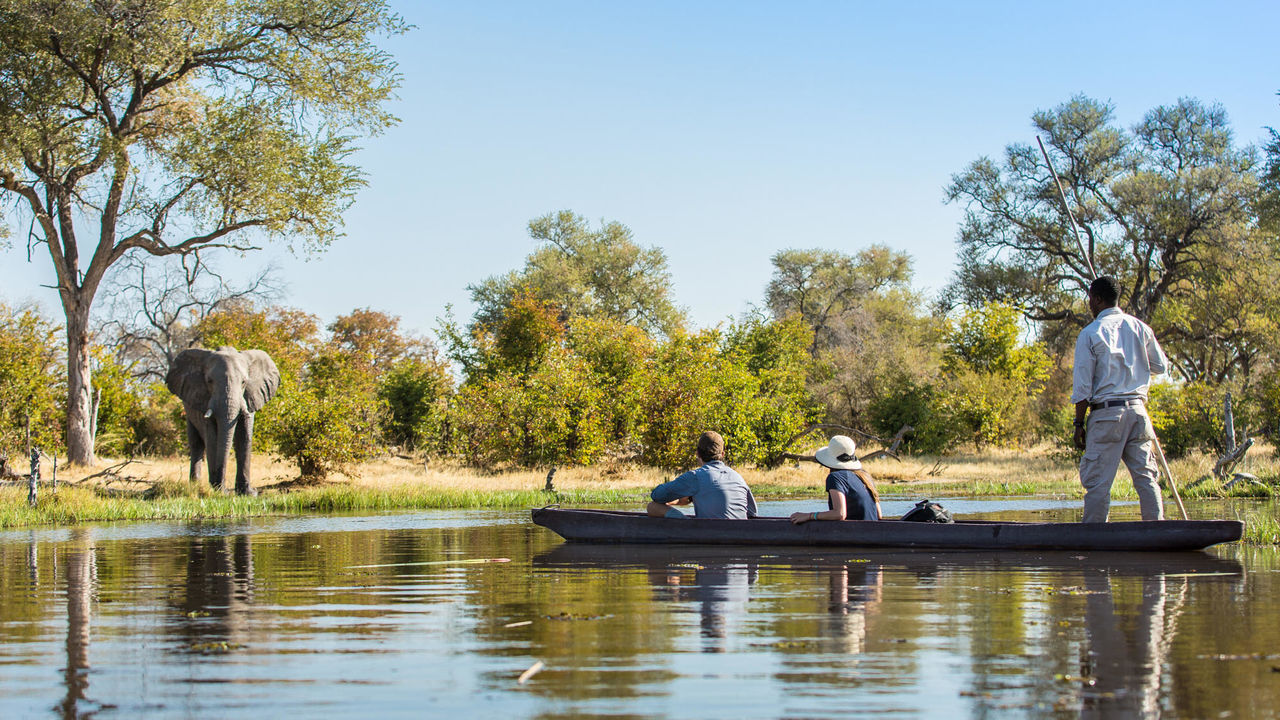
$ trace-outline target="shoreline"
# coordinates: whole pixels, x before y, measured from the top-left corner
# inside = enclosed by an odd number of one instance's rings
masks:
[[[261,516],[393,510],[538,507],[548,504],[642,507],[649,489],[677,474],[662,469],[616,464],[558,469],[552,479],[554,492],[545,491],[546,470],[515,470],[488,472],[446,463],[423,462],[407,456],[389,456],[361,466],[356,473],[318,481],[291,477],[293,466],[273,456],[259,456],[255,498],[216,493],[204,482],[187,482],[187,464],[184,458],[142,458],[125,461],[104,460],[92,468],[61,469],[57,494],[43,481],[39,487],[36,508],[28,507],[26,481],[9,479],[0,485],[0,530],[71,525],[90,522],[220,520]],[[1084,497],[1073,464],[1043,451],[999,451],[942,458],[927,456],[884,458],[866,463],[885,498],[902,499],[930,497],[1047,497],[1076,501]],[[776,469],[739,468],[760,501],[821,497],[823,472],[816,465],[789,463]],[[1204,500],[1231,497],[1272,497],[1271,485],[1238,485],[1225,494],[1218,483],[1210,481],[1178,485],[1184,499]],[[1245,543],[1280,544],[1280,520],[1263,511],[1247,515]],[[1174,477],[1198,477],[1212,462],[1206,457],[1194,457],[1174,462]],[[1112,492],[1118,501],[1136,497],[1122,467]],[[1277,476],[1269,461],[1255,462],[1250,470],[1265,479]]]

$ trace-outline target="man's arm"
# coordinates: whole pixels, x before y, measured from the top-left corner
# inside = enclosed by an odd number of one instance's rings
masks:
[[[690,498],[696,490],[694,473],[690,471],[685,473],[670,481],[656,486],[651,493],[651,500],[662,503],[671,503],[686,498]]]
[[[1144,326],[1145,336],[1146,353],[1148,358],[1149,368],[1152,375],[1162,374],[1168,372],[1168,362],[1167,358],[1149,326]]]
[[[1077,340],[1074,353],[1072,401],[1075,406],[1075,416],[1073,422],[1073,443],[1077,449],[1084,450],[1086,437],[1085,420],[1093,390],[1094,359],[1088,338],[1082,331]]]
[[[1089,405],[1089,401],[1086,400],[1075,403],[1075,418],[1073,422],[1074,431],[1073,436],[1073,441],[1076,448],[1081,450],[1085,450],[1086,440],[1086,435],[1085,420]]]

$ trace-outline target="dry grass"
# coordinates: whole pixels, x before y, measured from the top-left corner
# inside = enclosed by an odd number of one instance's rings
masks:
[[[878,459],[865,464],[887,494],[913,494],[919,490],[942,491],[976,495],[1077,493],[1079,489],[1076,461],[1049,446],[1023,449],[991,449],[981,453],[961,452],[942,456],[928,455]],[[261,453],[254,456],[254,486],[264,492],[281,492],[338,485],[375,490],[389,490],[406,486],[426,486],[442,491],[498,492],[540,490],[545,486],[546,469],[486,471],[450,462],[423,461],[402,456],[386,456],[363,464],[350,473],[336,473],[321,481],[298,477],[296,465],[277,456]],[[189,468],[184,457],[135,459],[120,467],[121,460],[102,459],[94,468],[61,469],[59,481],[129,491],[158,485],[160,494],[179,483],[185,487]],[[557,491],[631,491],[651,488],[677,474],[655,468],[615,463],[604,463],[589,467],[559,468],[552,480]],[[821,488],[826,471],[807,461],[769,469],[748,467],[738,468],[749,484],[763,495],[785,494]],[[1180,489],[1211,472],[1213,457],[1197,455],[1170,463]],[[1267,478],[1280,476],[1280,463],[1269,445],[1249,452],[1248,461],[1236,469]],[[1126,485],[1122,466],[1118,488]]]

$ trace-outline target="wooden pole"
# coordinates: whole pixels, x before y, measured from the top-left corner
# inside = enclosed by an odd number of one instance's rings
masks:
[[[32,450],[30,457],[29,491],[28,502],[30,507],[35,507],[37,503],[37,484],[39,476],[39,470],[40,454],[38,448]]]
[[[1080,237],[1077,225],[1068,203],[1062,184],[1054,166],[1048,155],[1045,147],[1038,134],[1036,138],[1039,146],[1053,177],[1077,245],[1087,265],[1091,279],[1096,279],[1097,275],[1092,262],[1092,255],[1086,249]]]
[[[1162,465],[1163,470],[1168,481],[1169,486],[1173,494],[1178,507],[1184,520],[1188,520],[1189,518],[1179,494],[1174,480],[1158,437],[1153,437],[1153,442]]]

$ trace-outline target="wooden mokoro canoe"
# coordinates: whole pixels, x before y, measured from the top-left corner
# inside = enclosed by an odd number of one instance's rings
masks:
[[[643,513],[580,509],[541,508],[532,510],[533,522],[553,531],[572,542],[645,543],[739,545],[1016,550],[1106,550],[1151,551],[1195,550],[1240,539],[1244,524],[1233,520],[1177,520],[1101,523],[1035,523],[968,521],[944,524],[891,521],[869,522],[810,522],[795,526],[786,518],[759,518],[744,520],[650,518]]]
[[[604,568],[635,567],[651,569],[745,565],[760,567],[777,566],[791,568],[832,569],[846,567],[868,570],[883,569],[930,573],[949,570],[964,571],[1044,570],[1100,572],[1113,576],[1192,575],[1243,577],[1243,567],[1234,559],[1200,551],[1084,552],[1076,550],[940,550],[929,548],[859,548],[833,547],[660,544],[633,544],[569,542],[559,544],[534,556],[533,566],[547,568]]]

